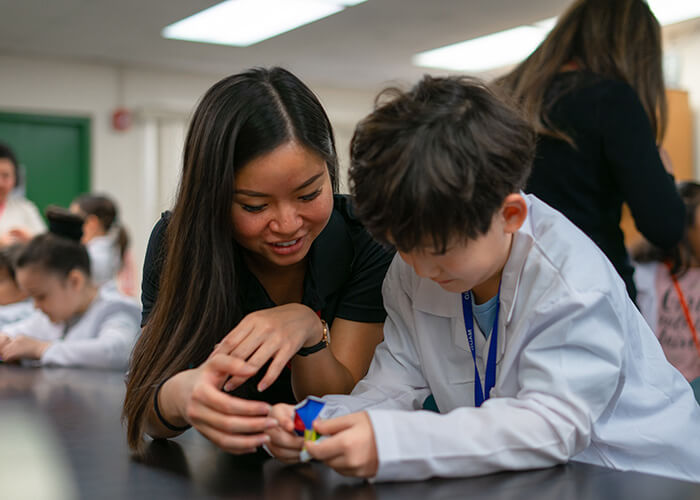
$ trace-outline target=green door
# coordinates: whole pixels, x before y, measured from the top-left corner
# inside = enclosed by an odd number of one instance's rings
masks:
[[[86,118],[9,113],[0,112],[0,141],[6,144],[14,150],[24,174],[22,182],[26,193],[26,197],[34,202],[42,213],[47,205],[54,204],[67,207],[76,195],[90,191],[90,119]]]

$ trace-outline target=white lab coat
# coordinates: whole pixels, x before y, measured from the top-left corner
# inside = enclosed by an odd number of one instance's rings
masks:
[[[374,429],[379,461],[377,480],[419,480],[434,476],[469,476],[508,470],[538,468],[575,460],[609,467],[700,481],[700,410],[684,377],[666,361],[659,343],[627,295],[624,284],[602,252],[566,218],[533,196],[527,196],[529,214],[522,228],[517,232],[502,276],[498,333],[497,378],[491,397],[479,408],[474,408],[474,364],[467,344],[460,294],[447,292],[430,280],[419,278],[397,254],[384,281],[383,296],[388,315],[384,329],[384,342],[377,347],[369,372],[349,396],[328,396],[322,418],[367,408]],[[480,332],[475,334],[478,367],[483,381],[489,344]],[[431,392],[441,412],[399,410],[418,410]]]
[[[53,342],[38,362],[42,365],[65,366],[78,366],[122,370],[126,368],[131,351],[140,330],[140,305],[135,301],[100,288],[99,293],[86,312],[66,331],[66,323],[52,323],[47,316],[38,310],[25,320],[4,327],[3,332],[9,336],[24,335]]]
[[[2,328],[7,325],[26,319],[36,311],[32,299],[26,299],[21,301],[0,306],[0,332],[3,332]]]
[[[110,232],[106,235],[93,237],[86,245],[90,260],[91,274],[91,278],[97,285],[101,286],[110,281],[115,279],[121,265],[120,249],[116,240],[118,234],[114,232]]]
[[[4,234],[12,229],[21,228],[28,230],[30,234],[35,235],[46,231],[46,225],[41,217],[39,211],[34,203],[21,196],[10,196],[7,200],[5,207],[0,216],[0,235]]]

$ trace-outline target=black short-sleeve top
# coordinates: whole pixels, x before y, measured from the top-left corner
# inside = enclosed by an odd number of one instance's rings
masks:
[[[374,241],[354,215],[350,198],[344,195],[335,195],[333,211],[328,223],[312,244],[309,251],[307,271],[304,282],[302,303],[314,310],[331,326],[335,317],[360,322],[383,322],[386,316],[381,295],[381,285],[394,253]],[[150,237],[144,263],[142,285],[142,327],[146,323],[157,298],[160,278],[165,252],[165,236],[171,213],[165,211],[154,228]],[[289,368],[285,368],[275,383],[261,394],[254,387],[266,371],[264,366],[257,375],[235,391],[238,396],[272,402],[295,402],[291,387],[291,376]],[[276,306],[258,280],[246,267],[238,270],[242,305],[244,314]],[[228,332],[221,332],[221,338]]]

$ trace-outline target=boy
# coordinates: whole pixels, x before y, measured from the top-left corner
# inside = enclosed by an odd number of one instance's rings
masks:
[[[481,84],[468,78],[424,78],[411,92],[395,94],[359,124],[352,142],[351,182],[358,216],[375,237],[397,247],[398,251],[385,279],[383,294],[388,317],[369,372],[349,396],[328,396],[321,417],[350,414],[314,423],[324,440],[305,444],[310,455],[342,473],[381,480],[417,480],[435,476],[468,476],[501,471],[544,467],[572,460],[700,481],[700,410],[686,381],[666,360],[654,335],[628,297],[623,282],[598,247],[563,216],[533,196],[521,194],[533,157],[535,135],[531,128]],[[292,407],[278,405],[270,412],[281,424],[270,432],[269,450],[283,460],[294,461],[302,444],[291,432]],[[418,411],[432,393],[440,413]]]

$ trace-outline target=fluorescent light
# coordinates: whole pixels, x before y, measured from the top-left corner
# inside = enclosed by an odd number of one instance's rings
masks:
[[[700,17],[700,1],[696,0],[648,0],[647,3],[661,25],[667,25],[672,24],[698,17]]]
[[[414,64],[420,66],[477,72],[504,66],[524,59],[539,45],[556,21],[556,17],[538,22],[532,25],[525,25],[462,42],[416,54],[413,58]]]
[[[413,63],[419,66],[471,72],[481,72],[520,62],[530,55],[544,39],[556,22],[556,18],[550,18],[529,25],[525,25],[481,37],[416,54],[413,58]],[[700,16],[700,0],[646,0],[649,6],[661,25],[673,24]]]
[[[339,12],[350,6],[362,3],[367,0],[227,0],[164,28],[161,34],[166,38],[245,47]]]

